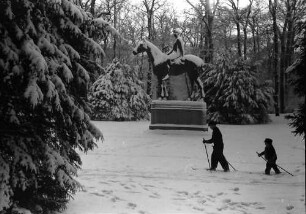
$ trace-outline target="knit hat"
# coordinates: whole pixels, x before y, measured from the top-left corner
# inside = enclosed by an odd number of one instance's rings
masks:
[[[267,138],[264,140],[265,143],[272,144],[273,141],[271,140],[273,139]]]
[[[208,126],[213,126],[217,124],[215,121],[209,121]]]

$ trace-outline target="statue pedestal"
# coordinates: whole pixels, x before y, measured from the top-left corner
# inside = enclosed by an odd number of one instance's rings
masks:
[[[165,101],[153,100],[151,104],[151,123],[148,129],[154,129],[177,130],[193,130],[206,131],[208,130],[206,120],[206,102],[187,101],[169,100]]]

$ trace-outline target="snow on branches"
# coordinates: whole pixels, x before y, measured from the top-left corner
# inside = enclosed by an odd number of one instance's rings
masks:
[[[219,57],[215,66],[205,73],[203,77],[207,93],[207,98],[209,118],[213,120],[225,123],[243,124],[256,123],[264,123],[269,121],[268,112],[268,108],[272,101],[272,96],[273,90],[269,83],[259,84],[258,77],[256,70],[256,66],[248,64],[250,63],[241,59],[233,61],[230,56],[224,55]]]
[[[116,59],[111,63],[107,66],[104,74],[102,74],[92,86],[90,90],[89,100],[93,108],[93,113],[92,115],[93,119],[104,120],[136,120],[148,118],[148,111],[147,107],[150,99],[143,89],[143,83],[137,79],[137,73],[126,64],[122,64]]]
[[[49,211],[60,210],[64,208],[71,193],[75,192],[81,185],[74,179],[81,164],[80,158],[75,148],[85,151],[96,147],[96,141],[103,138],[102,132],[93,126],[88,115],[87,92],[90,81],[90,71],[83,63],[84,59],[91,58],[97,59],[103,57],[105,53],[102,48],[92,37],[99,35],[102,40],[104,35],[95,31],[118,33],[110,25],[105,22],[98,23],[93,17],[69,0],[46,0],[42,1],[22,0],[3,0],[0,4],[0,126],[0,199],[0,212],[13,206],[34,211],[39,206],[45,213]]]

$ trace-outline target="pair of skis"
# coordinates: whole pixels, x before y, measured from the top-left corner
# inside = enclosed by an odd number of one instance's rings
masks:
[[[208,155],[206,144],[204,143],[206,153],[208,162],[209,164],[209,169],[211,169],[210,161]],[[231,165],[233,164],[231,164],[226,160],[230,167],[231,166],[234,170],[234,171],[238,171]]]
[[[204,143],[206,154],[209,166],[209,170],[211,167],[210,162],[207,150],[206,144]],[[276,164],[277,168],[278,167],[287,173],[292,176],[295,176],[280,166]],[[234,171],[238,171],[231,165],[233,164],[231,164],[226,160],[230,167],[231,166],[234,170]],[[260,156],[261,158],[267,162],[267,161],[264,157]],[[256,153],[259,155],[259,154],[257,151]]]

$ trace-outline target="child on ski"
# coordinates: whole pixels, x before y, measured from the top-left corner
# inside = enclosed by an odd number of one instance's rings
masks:
[[[266,161],[266,165],[265,174],[270,175],[270,171],[272,167],[276,174],[277,174],[281,173],[276,164],[277,156],[276,152],[272,144],[272,139],[268,138],[267,137],[264,141],[265,145],[265,150],[257,155],[259,156],[260,158],[263,154],[267,162]]]

